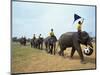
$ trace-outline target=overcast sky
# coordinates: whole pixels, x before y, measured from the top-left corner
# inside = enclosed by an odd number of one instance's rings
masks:
[[[32,38],[33,34],[36,34],[37,38],[39,34],[42,34],[43,37],[47,37],[48,36],[51,29],[52,27],[54,30],[54,32],[58,39],[60,37],[62,33],[74,31],[77,31],[75,22],[73,25],[74,17],[74,15],[75,13],[79,15],[85,19],[83,24],[82,29],[83,31],[87,31],[91,36],[95,36],[95,7],[93,6],[86,6],[70,5],[53,4],[37,3],[23,2],[19,2],[13,1],[12,6],[12,36],[15,37],[15,36],[17,37],[26,36],[28,38]]]

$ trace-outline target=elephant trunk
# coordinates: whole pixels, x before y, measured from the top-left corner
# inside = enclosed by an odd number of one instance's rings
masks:
[[[93,46],[91,42],[88,42],[87,45],[89,45],[92,49],[93,47]]]

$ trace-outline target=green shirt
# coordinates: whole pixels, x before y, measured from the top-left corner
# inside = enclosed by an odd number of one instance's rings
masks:
[[[50,34],[50,36],[54,36],[54,32],[51,31]]]
[[[82,25],[78,24],[77,25],[77,30],[82,30]]]

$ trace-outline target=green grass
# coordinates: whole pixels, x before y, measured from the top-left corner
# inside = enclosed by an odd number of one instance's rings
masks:
[[[31,65],[29,64],[32,60],[32,57],[36,57],[36,60],[39,60],[42,53],[43,55],[44,52],[38,49],[33,48],[32,49],[30,45],[24,46],[22,46],[18,43],[12,43],[12,51],[11,49],[12,53],[12,56],[11,54],[12,60],[12,72],[15,71],[13,72],[20,70],[23,66],[25,68],[26,66],[26,69],[28,65]],[[18,68],[17,69],[17,67],[18,67]]]
[[[30,44],[28,42],[27,46],[23,46],[18,43],[16,43],[12,42],[12,51],[11,49],[12,55],[11,53],[12,61],[11,67],[12,69],[12,73],[21,73],[25,72],[23,73],[30,72],[37,72],[52,71],[68,70],[88,69],[94,68],[95,70],[95,51],[90,57],[86,57],[85,55],[85,58],[88,63],[86,64],[81,64],[80,61],[79,54],[78,56],[77,52],[75,52],[74,57],[74,59],[73,60],[69,60],[69,58],[68,58],[70,55],[70,49],[72,48],[70,48],[66,50],[65,51],[65,58],[62,57],[58,55],[59,54],[53,55],[47,54],[45,50],[40,50],[35,48],[31,48]],[[95,46],[94,44],[94,48],[95,50]],[[83,45],[82,47],[84,47]]]

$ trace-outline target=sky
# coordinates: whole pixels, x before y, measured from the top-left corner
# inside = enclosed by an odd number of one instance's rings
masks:
[[[49,33],[52,27],[54,30],[54,32],[58,39],[61,35],[62,34],[66,32],[75,32],[77,31],[76,26],[77,22],[73,23],[74,19],[74,14],[77,14],[83,18],[84,18],[84,23],[83,21],[82,29],[83,31],[87,31],[91,37],[92,36],[95,37],[95,25],[96,27],[95,23],[96,19],[95,18],[95,7],[93,6],[83,6],[75,5],[71,5],[53,4],[39,3],[27,2],[23,2],[13,1],[12,4],[12,37],[19,37],[26,36],[26,38],[32,38],[34,33],[35,35],[36,33],[36,37],[38,37],[41,33],[44,38],[50,35],[49,34]]]

